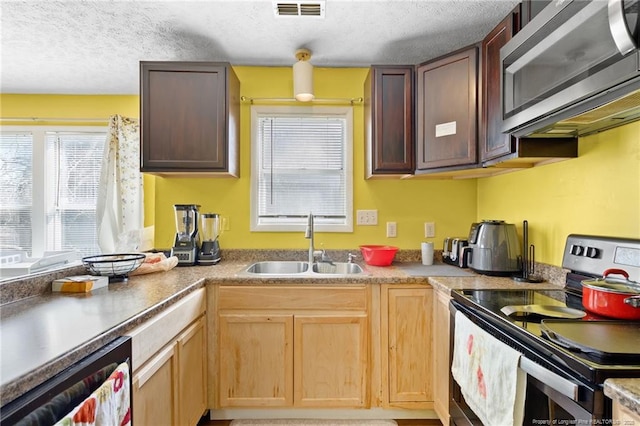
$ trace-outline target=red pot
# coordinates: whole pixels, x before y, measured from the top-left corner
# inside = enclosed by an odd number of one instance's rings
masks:
[[[584,308],[591,312],[604,316],[617,319],[632,320],[640,320],[640,285],[628,279],[629,277],[626,271],[618,269],[609,269],[604,272],[602,279],[586,280],[582,281],[583,291],[582,299]],[[611,274],[619,274],[624,276],[625,280],[608,278]]]

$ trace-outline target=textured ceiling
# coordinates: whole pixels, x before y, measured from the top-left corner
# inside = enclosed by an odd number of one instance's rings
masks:
[[[2,93],[124,94],[138,94],[139,60],[227,61],[234,65],[290,66],[295,62],[294,51],[304,46],[312,51],[311,63],[318,67],[364,67],[374,64],[417,64],[481,40],[519,1],[515,0],[404,0],[369,1],[357,0],[326,0],[325,18],[275,17],[272,0],[148,1],[58,1],[38,0],[24,1],[0,0],[1,38],[0,42],[1,64],[0,88]]]

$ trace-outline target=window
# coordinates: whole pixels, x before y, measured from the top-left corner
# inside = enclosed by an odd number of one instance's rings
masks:
[[[323,107],[268,107],[252,106],[252,160],[251,231],[302,231],[309,213],[314,214],[316,231],[349,232],[353,231],[352,214],[352,109],[348,107],[337,108]]]
[[[47,128],[38,127],[9,130],[6,126],[0,136],[0,248],[24,248],[32,257],[40,257],[44,251],[77,250],[83,256],[101,253],[97,244],[96,223],[96,209],[97,193],[107,128]]]

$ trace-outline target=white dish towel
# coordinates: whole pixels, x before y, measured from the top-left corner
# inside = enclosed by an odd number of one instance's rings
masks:
[[[472,322],[460,312],[455,313],[454,349],[452,367],[452,373],[454,378],[459,385],[465,401],[483,423],[488,426],[503,426],[521,425],[523,421],[524,409],[524,399],[526,387],[526,375],[519,367],[520,353],[490,335]]]

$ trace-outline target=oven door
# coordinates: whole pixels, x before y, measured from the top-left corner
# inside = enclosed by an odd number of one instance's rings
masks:
[[[638,44],[639,33],[638,0],[583,1],[579,0],[553,1],[501,49],[502,78],[501,85],[502,93],[503,131],[518,136],[543,135],[549,125],[592,109],[634,90],[629,83],[640,74]],[[558,136],[557,131],[550,131],[547,136]]]
[[[605,408],[605,398],[602,390],[577,379],[548,363],[542,355],[535,348],[529,347],[498,328],[479,313],[453,300],[450,302],[451,324],[451,351],[453,355],[453,348],[455,325],[455,315],[458,310],[482,329],[501,341],[522,353],[520,367],[527,375],[527,382],[523,425],[556,424],[561,420],[567,420],[567,424],[592,424],[594,419],[610,418],[610,406]],[[454,378],[450,374],[450,413],[452,425],[483,425],[466,403]]]

